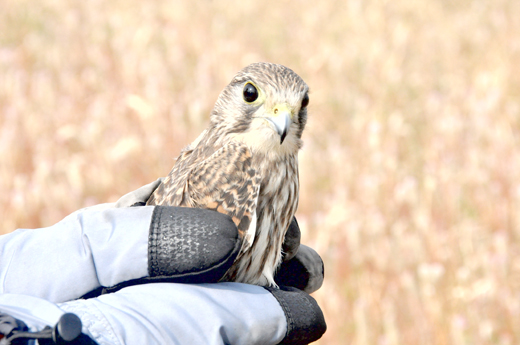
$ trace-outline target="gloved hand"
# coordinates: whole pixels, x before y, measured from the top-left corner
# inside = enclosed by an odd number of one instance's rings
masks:
[[[317,340],[325,331],[326,327],[322,312],[312,297],[295,288],[268,289],[254,285],[235,283],[203,284],[152,283],[132,286],[91,299],[82,299],[56,304],[32,296],[12,294],[0,294],[0,311],[25,322],[31,332],[38,332],[40,337],[57,339],[56,330],[66,339],[74,339],[81,328],[83,332],[73,344],[91,344],[95,342],[106,345],[171,344],[285,344],[302,345]],[[77,315],[80,319],[83,327],[76,327],[66,332],[59,328],[60,321],[67,313]],[[47,325],[57,325],[53,329]]]
[[[238,236],[235,226],[228,217],[211,211],[166,207],[126,207],[146,198],[156,188],[152,184],[122,198],[115,204],[99,205],[75,212],[54,226],[36,230],[20,230],[0,237],[0,312],[16,311],[15,317],[25,321],[34,319],[35,304],[43,304],[43,314],[48,315],[50,309],[62,309],[53,313],[72,312],[80,316],[93,339],[102,343],[109,332],[116,338],[130,335],[136,343],[171,343],[170,338],[180,336],[212,343],[212,335],[232,336],[240,343],[271,342],[264,339],[270,338],[273,343],[304,344],[319,338],[325,330],[323,315],[315,301],[308,294],[293,288],[273,289],[234,283],[192,285],[184,284],[140,284],[144,282],[216,282],[232,263],[239,249]],[[323,281],[323,264],[318,255],[308,247],[301,246],[292,259],[284,262],[276,279],[279,285],[293,284],[306,291],[314,291]],[[92,299],[71,301],[89,292],[89,297],[112,291],[118,291]],[[291,230],[297,239],[287,248],[297,248],[299,244],[299,230],[297,226]],[[165,341],[157,341],[157,333],[150,328],[150,322],[155,326]],[[207,328],[207,334],[190,334],[190,330]],[[58,321],[53,315],[44,325],[54,324]],[[246,320],[248,325],[242,332],[235,333]],[[269,336],[263,328],[267,323],[271,325]],[[33,330],[42,330],[41,325],[29,326]],[[49,305],[50,301],[66,303]],[[172,312],[177,317],[172,325]],[[166,314],[158,312],[166,307]],[[248,333],[249,327],[255,330]]]

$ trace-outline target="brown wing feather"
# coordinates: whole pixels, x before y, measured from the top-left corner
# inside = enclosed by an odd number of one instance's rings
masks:
[[[180,156],[173,170],[153,194],[147,204],[152,205],[166,205],[192,207],[210,209],[230,216],[237,227],[242,237],[246,234],[255,214],[260,184],[260,179],[252,165],[252,156],[248,148],[243,144],[236,142],[230,142],[202,161],[186,168],[186,161],[193,157]]]

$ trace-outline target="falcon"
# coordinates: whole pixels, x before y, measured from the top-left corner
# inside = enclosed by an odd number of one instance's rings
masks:
[[[301,137],[307,120],[308,86],[295,72],[285,66],[269,63],[254,63],[239,71],[220,94],[211,113],[209,126],[194,142],[182,150],[171,171],[147,201],[147,205],[164,205],[210,209],[230,216],[237,227],[242,242],[240,251],[235,261],[222,280],[266,286],[276,286],[273,276],[282,259],[282,246],[286,232],[297,209],[299,188],[297,154],[302,145]]]

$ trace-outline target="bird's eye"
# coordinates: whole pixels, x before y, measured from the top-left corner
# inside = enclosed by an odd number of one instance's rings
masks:
[[[308,94],[305,94],[305,95],[302,101],[301,106],[302,109],[306,107],[309,103],[309,98]]]
[[[258,91],[255,86],[250,83],[248,83],[244,86],[243,93],[243,97],[246,102],[250,103],[255,101],[258,97]]]

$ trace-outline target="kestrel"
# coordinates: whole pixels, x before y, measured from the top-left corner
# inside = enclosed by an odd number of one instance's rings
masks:
[[[285,66],[269,63],[253,63],[237,73],[231,81],[220,94],[211,114],[209,127],[191,144],[182,150],[170,173],[147,201],[147,205],[169,205],[210,209],[230,216],[236,225],[243,242],[239,253],[233,265],[227,272],[223,280],[267,286],[276,286],[273,276],[282,259],[282,246],[286,232],[297,209],[299,188],[297,154],[302,145],[301,137],[307,120],[308,86],[295,72]]]

